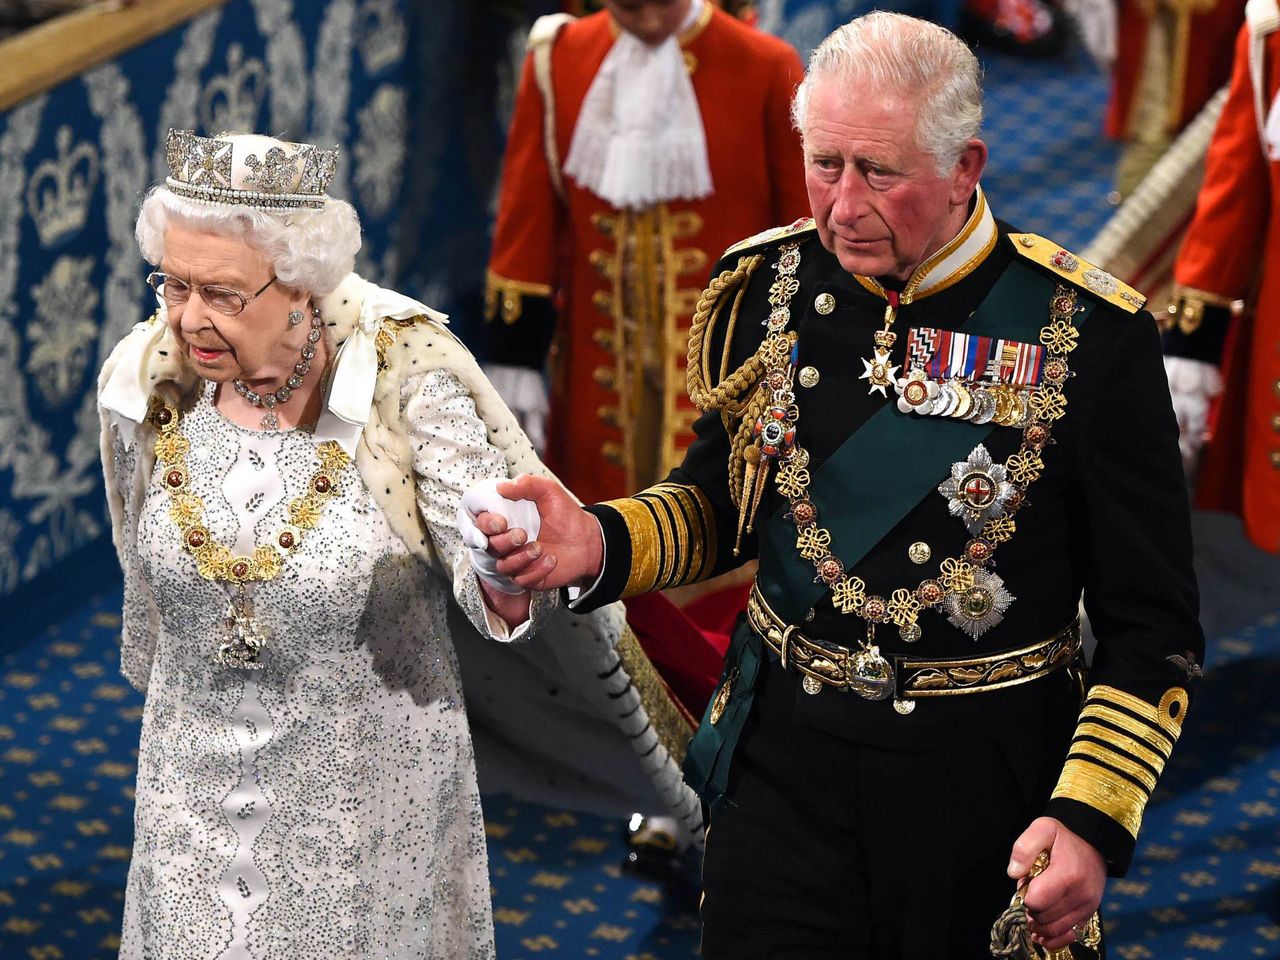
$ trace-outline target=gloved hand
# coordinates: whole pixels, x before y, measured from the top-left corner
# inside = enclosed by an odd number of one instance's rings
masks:
[[[541,374],[537,371],[529,368],[503,364],[489,364],[484,367],[484,373],[500,396],[515,415],[539,457],[543,456],[546,446],[545,423],[549,407],[545,383]]]
[[[484,512],[498,514],[506,519],[508,530],[519,529],[524,531],[526,542],[537,538],[541,526],[540,517],[534,502],[527,500],[514,501],[503,497],[495,490],[498,484],[507,482],[505,478],[490,478],[474,484],[463,494],[456,512],[456,522],[463,541],[467,545],[470,563],[479,577],[494,589],[502,593],[514,596],[526,592],[509,578],[497,572],[496,565],[497,561],[488,551],[488,536],[476,526],[475,517]]]
[[[1166,355],[1164,361],[1173,407],[1179,426],[1179,443],[1186,470],[1190,473],[1208,436],[1207,426],[1210,402],[1222,393],[1223,383],[1217,367],[1205,361]]]

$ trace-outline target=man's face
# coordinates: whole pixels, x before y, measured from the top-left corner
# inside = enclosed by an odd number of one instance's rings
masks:
[[[693,0],[604,0],[603,6],[608,10],[621,28],[647,44],[654,45],[661,43],[678,31],[690,9]]]
[[[833,79],[818,81],[810,91],[805,118],[804,144],[807,191],[821,241],[848,272],[866,276],[894,276],[905,280],[916,267],[955,236],[967,218],[968,203],[985,162],[986,149],[980,140],[971,140],[952,170],[939,177],[933,156],[917,146],[915,133],[918,105],[917,99],[876,90],[868,83],[848,84]]]

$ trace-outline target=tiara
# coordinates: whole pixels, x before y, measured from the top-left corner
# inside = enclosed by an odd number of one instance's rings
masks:
[[[170,173],[165,185],[175,194],[200,203],[239,205],[268,210],[322,207],[327,199],[325,191],[336,170],[338,149],[323,149],[310,144],[291,143],[264,136],[240,134],[202,137],[189,130],[169,130],[166,142],[166,157]]]

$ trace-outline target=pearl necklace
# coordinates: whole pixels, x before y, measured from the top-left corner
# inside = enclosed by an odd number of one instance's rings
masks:
[[[249,388],[243,381],[236,379],[232,383],[237,393],[252,405],[267,410],[260,421],[264,429],[274,430],[279,428],[279,422],[275,412],[275,407],[288,401],[294,391],[301,387],[305,377],[309,372],[316,353],[316,347],[322,335],[322,321],[320,311],[313,303],[311,325],[306,342],[301,350],[301,359],[294,367],[294,372],[287,379],[284,385],[272,392],[262,394]]]

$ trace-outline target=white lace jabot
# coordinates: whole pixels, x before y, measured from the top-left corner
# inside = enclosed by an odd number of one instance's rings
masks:
[[[623,30],[606,56],[589,89],[576,122],[564,170],[565,174],[615,207],[637,209],[676,199],[699,199],[713,193],[703,122],[678,36],[700,17],[705,0],[693,0],[687,19],[678,32],[654,47]]]

